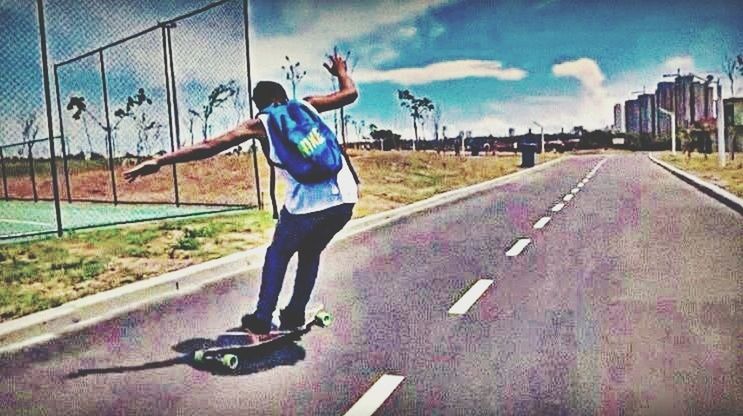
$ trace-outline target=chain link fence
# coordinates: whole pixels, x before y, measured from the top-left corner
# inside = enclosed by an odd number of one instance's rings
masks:
[[[180,216],[172,207],[190,207],[187,213],[192,216],[196,207],[206,212],[262,206],[260,173],[266,169],[256,156],[256,147],[248,143],[208,160],[173,166],[130,184],[123,180],[123,171],[144,160],[186,146],[197,144],[229,129],[252,114],[249,98],[250,82],[248,58],[247,7],[246,0],[191,1],[189,10],[144,0],[112,4],[88,0],[45,0],[47,39],[50,56],[50,72],[55,132],[52,140],[47,138],[38,18],[35,0],[11,5],[0,2],[0,23],[15,23],[2,25],[1,53],[9,58],[0,72],[6,89],[0,98],[0,166],[2,170],[2,214],[0,218],[0,239],[55,231],[52,162],[56,162],[63,229],[76,228],[64,213],[71,205],[83,203],[111,204],[117,215],[106,215],[106,210],[94,209],[90,214],[103,216],[85,222],[85,226],[122,222]],[[29,219],[31,215],[47,218],[43,222]],[[156,205],[167,207],[157,214]],[[50,142],[56,146],[52,155]]]

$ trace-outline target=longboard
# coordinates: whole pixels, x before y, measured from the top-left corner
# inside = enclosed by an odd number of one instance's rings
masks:
[[[197,350],[193,354],[194,361],[199,363],[216,362],[232,370],[237,369],[239,362],[238,353],[274,342],[292,336],[301,335],[307,332],[315,325],[325,328],[331,325],[333,319],[331,314],[325,310],[322,304],[307,311],[305,323],[301,326],[291,330],[280,330],[274,324],[268,334],[255,334],[245,331],[229,331],[218,336],[214,346]]]

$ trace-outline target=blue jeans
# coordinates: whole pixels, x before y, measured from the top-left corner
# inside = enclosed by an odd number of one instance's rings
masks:
[[[282,208],[271,244],[267,250],[262,273],[262,281],[255,316],[263,321],[270,321],[277,304],[289,261],[294,254],[298,252],[298,265],[293,293],[290,301],[285,309],[288,313],[303,315],[316,281],[321,253],[331,240],[351,218],[354,204],[344,204],[321,211],[306,214],[294,215]]]

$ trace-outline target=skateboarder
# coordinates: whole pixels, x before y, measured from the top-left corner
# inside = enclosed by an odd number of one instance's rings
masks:
[[[351,219],[353,207],[358,200],[358,186],[347,159],[341,159],[342,165],[337,175],[318,183],[306,184],[295,179],[286,170],[280,169],[287,183],[286,198],[277,223],[272,242],[266,252],[259,297],[256,310],[242,317],[242,328],[257,334],[269,333],[271,326],[271,317],[275,311],[289,261],[294,253],[298,253],[298,264],[293,294],[289,303],[280,313],[281,329],[291,329],[305,324],[305,309],[316,281],[321,253],[333,237]],[[125,179],[132,183],[137,177],[156,173],[161,166],[208,158],[252,138],[258,139],[271,150],[265,152],[272,163],[278,166],[282,163],[275,149],[281,138],[275,137],[277,130],[270,125],[270,115],[263,112],[270,107],[286,104],[288,100],[285,90],[279,83],[261,80],[253,90],[253,101],[261,112],[256,118],[245,121],[234,129],[200,144],[175,151],[142,163],[124,173]],[[331,111],[354,102],[359,94],[347,71],[345,60],[335,53],[324,66],[339,82],[339,91],[326,95],[306,97],[302,103],[308,111],[317,112]]]

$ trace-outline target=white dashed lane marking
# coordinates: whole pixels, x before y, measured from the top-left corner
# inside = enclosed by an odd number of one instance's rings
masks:
[[[525,248],[530,244],[531,240],[527,238],[522,238],[517,241],[506,253],[506,255],[511,257],[519,255],[524,249]]]
[[[565,204],[563,203],[559,203],[550,209],[554,212],[558,212],[564,208]]]
[[[464,315],[471,307],[485,292],[493,283],[493,280],[481,279],[474,284],[449,310],[448,313],[454,315]]]
[[[369,416],[373,414],[393,392],[403,380],[403,376],[384,374],[344,415],[347,416]]]
[[[577,188],[573,188],[571,191],[572,194],[577,194],[580,190],[580,189],[576,187]]]
[[[564,196],[563,200],[567,202],[568,202],[573,199],[574,195],[572,194],[568,194]]]
[[[541,229],[552,219],[549,217],[543,217],[534,224],[533,228],[536,229]]]

